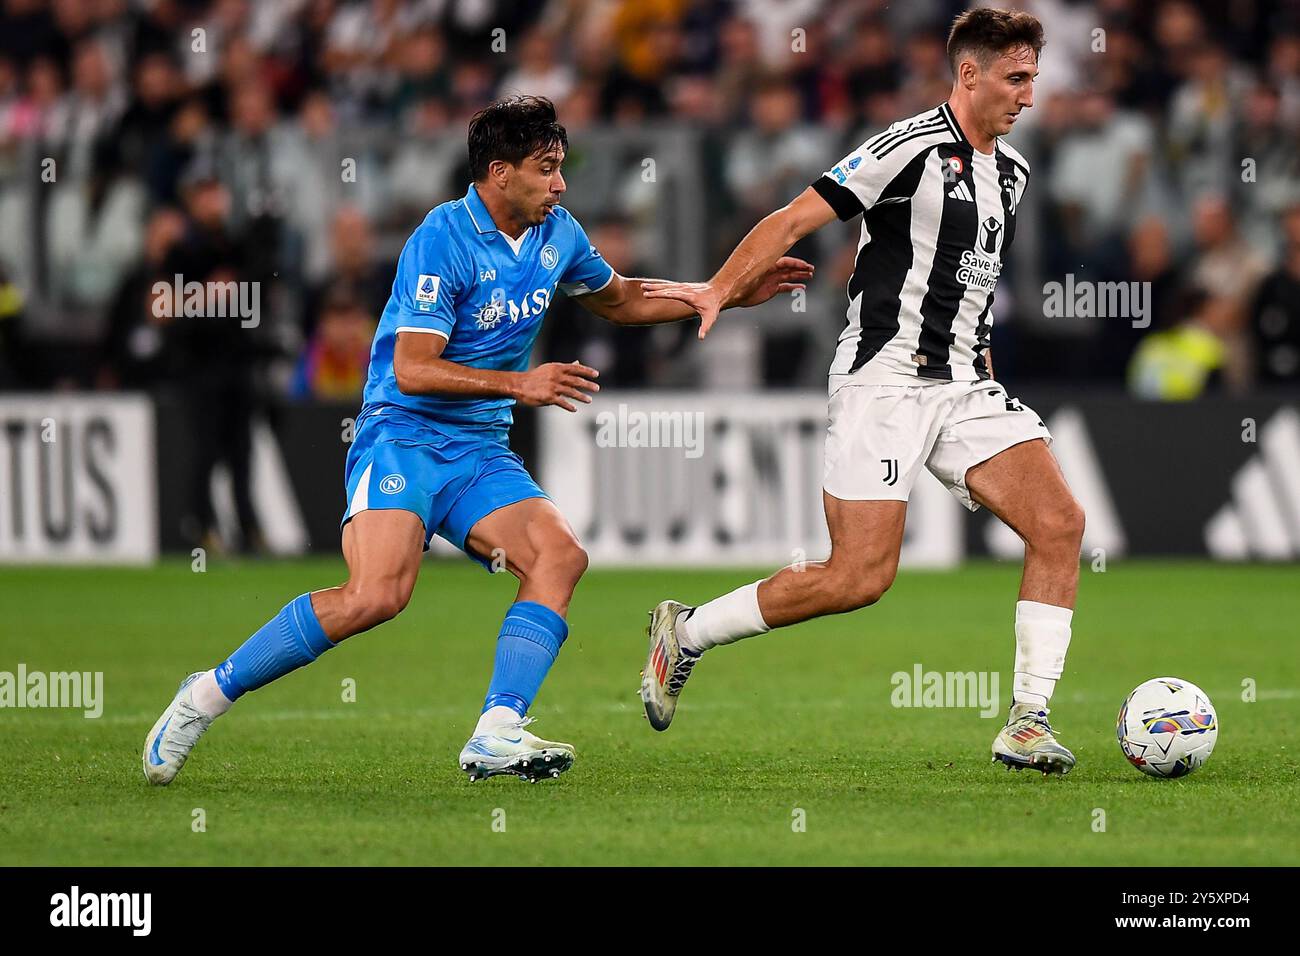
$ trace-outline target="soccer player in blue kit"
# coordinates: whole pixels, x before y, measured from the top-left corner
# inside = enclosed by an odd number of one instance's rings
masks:
[[[534,782],[567,771],[576,757],[572,745],[544,740],[527,731],[529,708],[568,634],[566,611],[588,559],[568,523],[507,445],[513,405],[557,406],[571,413],[597,390],[598,371],[575,362],[529,366],[529,357],[544,314],[557,288],[605,320],[627,326],[690,319],[696,312],[677,300],[645,298],[641,279],[620,277],[602,258],[576,220],[559,204],[566,187],[561,171],[568,139],[548,99],[515,96],[491,105],[470,121],[468,143],[472,183],[463,198],[435,207],[404,245],[392,291],[375,335],[363,403],[345,468],[347,503],[341,539],[349,579],[338,587],[306,593],[293,600],[217,667],[189,675],[144,740],[143,771],[150,784],[165,785],[173,780],[203,732],[240,697],[310,662],[339,642],[393,618],[408,605],[427,543],[437,534],[489,569],[497,556],[520,583],[497,638],[494,670],[479,719],[458,760],[471,780],[508,773]],[[810,264],[783,256],[739,306],[754,305],[801,286],[813,274]]]

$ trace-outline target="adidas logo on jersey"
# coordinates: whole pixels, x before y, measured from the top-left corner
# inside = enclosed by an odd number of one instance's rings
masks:
[[[1295,475],[1300,473],[1300,414],[1293,408],[1283,408],[1261,428],[1259,434],[1259,453],[1244,464],[1233,478],[1231,485],[1231,500],[1216,512],[1206,525],[1204,532],[1207,549],[1214,558],[1242,560],[1254,557],[1276,560],[1300,558],[1300,486],[1295,483]]]
[[[973,202],[974,198],[969,189],[965,181],[958,181],[956,185],[951,189],[947,191],[947,197],[962,201]]]

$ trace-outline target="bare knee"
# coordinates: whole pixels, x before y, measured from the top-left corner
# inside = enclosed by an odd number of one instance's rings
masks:
[[[1081,544],[1085,526],[1085,515],[1081,505],[1071,497],[1061,504],[1040,510],[1035,516],[1027,540],[1030,546],[1041,549],[1058,548],[1077,551]]]
[[[835,568],[827,581],[823,599],[827,607],[826,613],[840,613],[855,610],[873,605],[879,601],[892,585],[896,574],[896,566],[879,566],[863,568],[859,566],[842,569]]]
[[[549,581],[564,585],[575,586],[589,567],[589,556],[583,547],[573,537],[562,537],[546,544],[537,556],[526,576]]]
[[[354,633],[370,629],[397,616],[409,603],[412,589],[395,580],[363,585],[354,585],[350,582],[344,589],[344,611],[350,630]]]

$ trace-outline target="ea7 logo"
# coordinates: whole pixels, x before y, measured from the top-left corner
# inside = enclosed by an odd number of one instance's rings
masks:
[[[491,268],[486,268],[480,271],[480,281],[486,281],[495,280],[497,275],[496,270]]]
[[[151,893],[82,893],[77,885],[73,885],[68,893],[56,893],[51,898],[50,925],[56,927],[131,927],[134,936],[148,936],[151,931]]]
[[[886,485],[891,486],[896,484],[899,476],[898,463],[898,459],[880,459],[881,463],[885,465],[885,472],[882,479]]]

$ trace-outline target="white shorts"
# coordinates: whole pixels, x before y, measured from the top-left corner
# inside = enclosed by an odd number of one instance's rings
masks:
[[[906,500],[923,464],[971,511],[977,510],[964,481],[968,469],[1019,443],[1039,438],[1051,443],[1050,434],[1038,414],[1009,396],[999,382],[989,380],[904,386],[888,385],[843,385],[831,397],[829,405],[829,429],[825,447],[824,490],[842,500]]]

